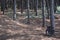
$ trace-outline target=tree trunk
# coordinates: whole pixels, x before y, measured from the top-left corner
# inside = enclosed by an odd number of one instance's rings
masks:
[[[36,0],[36,6],[35,4],[36,8],[36,17],[38,14],[38,0]]]
[[[30,23],[29,16],[29,8],[30,8],[29,4],[29,0],[27,2],[27,16],[28,16],[27,20],[28,18],[27,23],[29,24]]]
[[[13,20],[17,19],[16,18],[16,0],[13,0]]]
[[[1,12],[2,10],[4,15],[5,5],[5,0],[1,0]]]
[[[23,12],[23,0],[21,0],[21,15]]]
[[[55,27],[54,16],[54,0],[50,0],[51,5],[50,6],[50,21],[51,27],[55,28],[53,27]]]
[[[46,1],[47,10],[48,16],[47,17],[49,20],[50,16],[50,3],[49,2],[51,1],[47,0]]]
[[[45,0],[41,0],[42,2],[42,14],[43,22],[42,27],[45,27],[45,13],[44,15],[45,9]]]

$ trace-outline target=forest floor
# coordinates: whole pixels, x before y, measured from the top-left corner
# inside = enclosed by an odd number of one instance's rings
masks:
[[[58,19],[55,19],[55,25],[56,23],[55,27],[55,31],[57,31],[54,33],[56,34],[51,37],[45,35],[45,33],[46,27],[42,27],[42,19],[37,18],[31,19],[30,20],[30,24],[25,23],[27,22],[26,18],[22,17],[24,16],[20,16],[15,20],[14,20],[5,14],[6,15],[0,15],[0,40],[60,40],[60,14],[54,15],[58,17]],[[45,20],[47,20],[46,24],[48,25],[49,24],[49,20],[47,19]],[[11,15],[10,14],[10,16],[11,16]]]

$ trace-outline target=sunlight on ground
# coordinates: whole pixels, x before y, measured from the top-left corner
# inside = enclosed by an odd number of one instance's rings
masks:
[[[48,22],[50,22],[50,20],[48,19],[45,20]]]
[[[10,20],[20,26],[24,27],[28,27],[29,26],[25,24],[25,25],[16,21]]]
[[[12,38],[8,38],[6,40],[25,40],[26,39],[26,40],[30,40],[31,39],[31,40],[56,40],[57,39],[60,40],[60,39],[57,38],[60,37],[60,36],[58,35],[59,33],[56,34],[57,35],[57,37],[55,37],[54,36],[49,38],[48,36],[44,36],[43,32],[45,31],[44,29],[46,28],[42,28],[39,23],[41,23],[40,21],[42,20],[39,21],[38,19],[34,19],[34,22],[32,21],[33,23],[35,23],[35,25],[32,24],[32,25],[28,25],[21,22],[20,22],[16,20],[13,20],[9,18],[7,15],[6,17],[4,16],[4,17],[0,17],[0,19],[3,19],[0,22],[3,21],[3,23],[0,26],[2,26],[2,27],[0,31],[2,31],[3,30],[5,32],[6,31],[7,33],[11,34],[10,37],[11,37],[12,34]],[[58,22],[55,23],[58,24],[60,23],[60,19],[57,19],[56,21],[58,20]],[[23,19],[22,20],[25,18],[20,18],[20,16],[19,16],[20,19],[19,20]],[[3,26],[3,23],[6,23],[6,25]],[[46,19],[48,21],[49,24],[50,20]],[[2,36],[6,37],[6,34]],[[40,22],[36,24],[36,22]],[[15,30],[19,28],[19,30]],[[7,29],[5,27],[8,27]],[[37,25],[39,25],[39,27]],[[44,31],[42,31],[43,29]],[[22,34],[23,36],[21,36]],[[10,28],[10,27],[12,27]],[[12,30],[12,29],[14,29]],[[18,34],[16,35],[16,34]],[[58,23],[59,22],[59,23]],[[36,26],[35,26],[36,25]],[[60,26],[60,25],[59,25]],[[58,28],[58,27],[57,27]],[[59,28],[60,28],[60,27]],[[15,28],[16,28],[16,29]],[[18,35],[18,36],[17,35]],[[30,38],[31,37],[31,38]]]
[[[21,15],[21,12],[16,12],[16,13]],[[26,12],[23,12],[24,15]]]

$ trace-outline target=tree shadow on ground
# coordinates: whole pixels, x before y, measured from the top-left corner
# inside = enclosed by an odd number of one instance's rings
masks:
[[[4,16],[4,17],[0,17],[0,25],[1,27],[0,27],[0,31],[2,30],[3,31],[3,33],[2,32],[0,32],[0,40],[7,40],[7,39],[16,39],[16,38],[19,38],[19,40],[30,40],[33,39],[33,37],[36,37],[37,36],[37,39],[36,40],[40,40],[40,39],[38,39],[38,38],[40,38],[41,35],[44,36],[43,39],[44,37],[48,37],[48,36],[45,36],[44,31],[43,31],[43,34],[41,30],[43,30],[43,28],[42,29],[40,27],[41,27],[41,24],[40,23],[42,23],[42,21],[40,19],[34,19],[35,20],[31,19],[31,24],[29,25],[24,24],[24,19],[21,20],[20,18],[17,23],[17,21],[11,21],[12,19],[9,19],[9,17],[8,16],[6,17]],[[56,25],[59,29],[56,28],[57,32],[55,33],[55,36],[52,36],[53,38],[60,39],[60,31],[59,30],[60,30],[60,27],[59,28],[60,24],[59,24],[60,23],[60,20],[58,22],[56,22],[57,23]],[[10,33],[7,33],[9,30],[13,30],[13,32],[12,33],[13,35],[10,35]],[[17,34],[13,34],[14,32],[19,32]],[[20,31],[22,31],[22,33]],[[2,23],[2,22],[4,22]],[[39,27],[38,26],[39,25]],[[9,27],[11,27],[9,28]],[[8,30],[8,29],[10,29]],[[18,30],[18,29],[20,29]],[[23,32],[23,31],[25,31]],[[21,35],[21,34],[23,34]],[[32,37],[32,36],[34,36]],[[49,22],[48,22],[49,23]],[[36,24],[35,24],[36,23]],[[8,26],[7,25],[8,25]],[[40,30],[41,29],[41,30]],[[6,30],[7,30],[7,31]],[[17,31],[16,31],[17,30]],[[1,33],[2,33],[2,34]],[[34,38],[35,39],[35,38]]]
[[[11,39],[12,40],[12,39],[15,39],[16,40],[16,38],[18,38],[18,40],[33,40],[34,39],[34,40],[37,40],[38,39],[39,40],[41,39],[41,36],[39,36],[44,34],[36,35],[36,34],[33,35],[33,34],[32,35],[24,34],[22,36],[21,34],[8,35],[7,33],[0,35],[0,40],[7,40],[7,39]],[[32,39],[32,38],[34,38]],[[36,38],[37,38],[37,39]],[[39,39],[38,38],[39,38]]]

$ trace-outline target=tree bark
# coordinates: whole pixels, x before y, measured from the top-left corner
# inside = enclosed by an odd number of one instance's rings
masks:
[[[30,8],[29,4],[29,0],[27,0],[27,16],[28,16],[27,20],[28,18],[27,23],[29,24],[30,23],[29,16],[29,8]]]
[[[42,14],[43,22],[42,27],[45,27],[45,12],[44,14],[45,10],[45,0],[41,0],[42,2]]]
[[[21,0],[21,15],[23,12],[23,0]]]
[[[17,19],[16,18],[16,0],[13,0],[13,20]]]
[[[4,15],[5,5],[5,0],[1,0],[1,12],[2,10]]]
[[[55,25],[54,16],[54,0],[50,0],[51,5],[50,6],[50,21],[51,27],[53,27],[54,29]]]
[[[49,20],[50,16],[50,1],[48,0],[46,0],[47,12],[48,13],[47,17]]]
[[[36,0],[36,6],[35,4],[36,8],[36,17],[38,14],[38,0]]]

